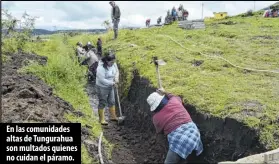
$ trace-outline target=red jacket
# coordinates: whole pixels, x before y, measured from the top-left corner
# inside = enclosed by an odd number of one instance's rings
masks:
[[[170,98],[167,104],[158,112],[154,114],[153,119],[153,123],[156,129],[156,132],[159,133],[163,131],[165,135],[169,134],[170,133],[181,125],[192,121],[192,120],[189,114],[182,104],[182,101],[180,97],[169,94],[168,97]]]

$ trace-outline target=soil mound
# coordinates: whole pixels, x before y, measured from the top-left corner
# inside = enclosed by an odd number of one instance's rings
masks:
[[[44,123],[51,122],[55,123],[62,122],[66,122],[63,117],[63,113],[66,111],[73,111],[74,109],[71,105],[60,98],[54,95],[51,88],[36,76],[30,74],[18,73],[18,70],[29,63],[29,60],[33,60],[37,61],[41,64],[46,64],[48,58],[39,56],[32,54],[19,53],[11,55],[10,60],[3,64],[2,71],[2,92],[3,114],[3,122],[17,122],[19,123],[27,121],[44,122]]]

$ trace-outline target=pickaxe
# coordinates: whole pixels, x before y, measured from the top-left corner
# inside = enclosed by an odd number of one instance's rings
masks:
[[[161,80],[160,75],[159,69],[159,65],[162,66],[162,65],[166,65],[166,62],[163,60],[157,58],[159,57],[154,56],[152,61],[150,62],[151,63],[149,64],[154,63],[156,67],[156,71],[158,80],[158,84],[159,88],[162,88]]]

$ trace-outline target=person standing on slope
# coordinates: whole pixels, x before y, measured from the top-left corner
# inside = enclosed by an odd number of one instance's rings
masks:
[[[118,121],[118,118],[116,117],[115,108],[115,100],[114,87],[117,87],[117,85],[119,81],[119,72],[116,62],[115,64],[116,57],[114,56],[116,55],[111,52],[105,52],[103,59],[99,61],[97,71],[96,81],[96,85],[97,93],[99,101],[98,110],[99,116],[99,120],[102,125],[106,125],[108,124],[105,120],[104,109],[107,105],[109,108],[111,119],[109,120],[114,121]]]
[[[119,8],[118,5],[116,5],[114,1],[110,1],[109,3],[112,7],[111,19],[112,19],[114,34],[114,39],[117,39],[118,35],[118,25],[120,21],[120,19],[121,13]]]
[[[162,16],[160,16],[157,20],[157,24],[159,25],[160,24],[162,20]]]
[[[147,19],[146,22],[146,27],[149,27],[150,25],[151,19]]]
[[[192,120],[191,117],[187,111],[183,106],[181,98],[168,93],[162,88],[161,88],[154,92],[148,96],[147,101],[150,107],[150,109],[153,114],[153,123],[156,129],[156,133],[164,133],[167,137],[169,144],[169,149],[164,163],[167,164],[173,163],[177,163],[184,159],[185,160],[194,151],[198,157],[203,151],[203,145],[200,136],[199,130],[196,125]]]

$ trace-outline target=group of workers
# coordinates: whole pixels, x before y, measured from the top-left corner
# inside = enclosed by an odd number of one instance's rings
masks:
[[[167,16],[165,18],[165,24],[169,24],[173,22],[179,20],[177,21],[182,21],[187,20],[189,13],[187,10],[186,11],[181,3],[177,11],[175,7],[172,8],[171,13],[168,9],[167,14]],[[152,19],[148,18],[145,23],[146,23],[146,27],[150,27],[150,24],[151,20]],[[157,19],[157,23],[159,26],[162,20],[162,17],[161,16]]]
[[[189,16],[189,12],[186,10],[184,8],[182,4],[181,3],[179,7],[177,11],[175,7],[173,7],[172,11],[171,9],[171,14],[169,10],[167,12],[167,16],[165,18],[165,23],[167,23],[168,24],[178,20],[178,21],[182,21],[187,20],[188,16]]]
[[[164,164],[177,163],[186,159],[190,154],[195,153],[198,157],[203,151],[203,145],[201,139],[200,131],[183,105],[183,103],[180,97],[166,92],[163,88],[160,88],[148,96],[147,100],[146,100],[150,107],[150,111],[152,112],[152,118],[157,134],[161,134],[162,133],[166,135],[169,143],[169,149]],[[116,57],[115,53],[111,51],[106,52],[102,56],[102,42],[99,37],[97,44],[97,49],[89,42],[84,48],[81,42],[78,43],[77,49],[79,61],[84,64],[87,63],[89,70],[94,73],[97,94],[99,101],[98,107],[99,121],[101,125],[109,125],[105,118],[104,112],[105,107],[109,107],[110,117],[110,121],[118,121],[115,110],[115,96],[114,89],[118,86],[119,80],[119,72],[118,67],[115,61]],[[112,21],[114,24],[114,39],[116,39],[118,35],[118,24],[120,20],[120,9],[112,0],[110,3],[112,7]],[[83,55],[87,57],[84,61],[80,61]]]
[[[278,9],[273,9],[267,10],[264,12],[263,17],[279,17],[279,6]]]
[[[84,47],[81,41],[77,43],[76,54],[78,61],[81,65],[87,65],[88,67],[88,77],[91,78],[96,75],[96,67],[97,69],[99,59],[102,57],[102,43],[101,38],[98,38],[97,44],[97,48],[95,48],[89,41]]]
[[[118,117],[116,116],[115,107],[115,97],[114,90],[117,85],[119,81],[119,71],[116,63],[115,62],[116,57],[114,53],[110,51],[111,52],[106,52],[102,55],[101,39],[99,37],[97,44],[97,49],[89,42],[83,47],[81,42],[77,42],[77,58],[81,65],[87,65],[89,74],[88,74],[90,81],[95,81],[97,94],[99,101],[98,108],[99,120],[102,125],[106,125],[108,124],[105,119],[104,112],[105,107],[109,108],[111,118],[110,120],[114,121],[118,121]]]

